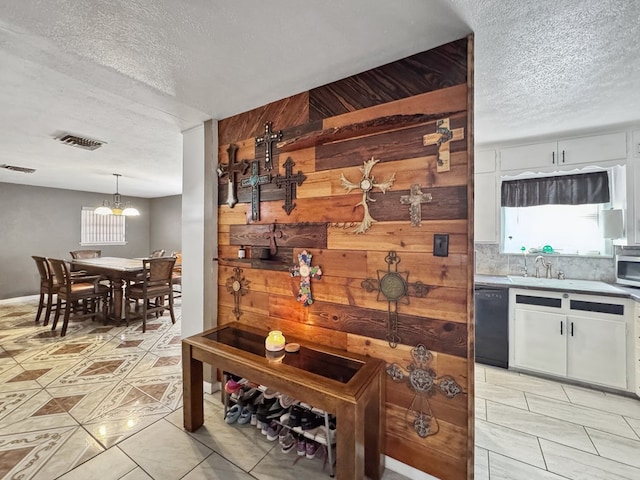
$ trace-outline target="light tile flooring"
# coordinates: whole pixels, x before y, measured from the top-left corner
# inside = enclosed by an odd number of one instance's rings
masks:
[[[565,384],[488,366],[476,365],[476,440],[475,479],[480,480],[561,480],[565,479],[584,480],[640,480],[640,400]]]
[[[66,338],[60,338],[47,327],[33,324],[36,302],[0,302],[0,478],[20,480],[85,479],[165,480],[232,479],[329,479],[322,459],[301,459],[294,464],[294,454],[284,454],[252,426],[229,426],[222,420],[222,407],[217,396],[205,395],[205,425],[192,435],[182,429],[180,342],[180,306],[175,310],[179,321],[173,326],[167,316],[149,322],[145,335],[138,324],[117,327],[88,322],[71,323]],[[476,480],[640,479],[640,401],[479,365],[476,370]],[[406,478],[387,469],[384,480],[400,480]]]

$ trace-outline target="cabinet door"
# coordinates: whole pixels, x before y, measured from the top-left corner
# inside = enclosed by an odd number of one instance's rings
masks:
[[[620,388],[627,389],[626,346],[626,325],[624,321],[601,318],[595,318],[575,316],[567,316],[569,332],[567,374],[571,378]]]
[[[560,165],[565,164],[574,164],[583,163],[596,164],[600,162],[612,160],[626,159],[627,155],[627,151],[626,132],[615,133],[558,141],[558,158]]]
[[[494,243],[498,241],[497,216],[497,186],[496,177],[494,173],[475,174],[474,199],[474,241],[479,242],[490,242]]]
[[[501,170],[505,171],[510,170],[528,170],[545,167],[551,167],[557,164],[557,142],[550,142],[521,146],[505,148],[500,151],[500,159]]]
[[[514,319],[514,340],[515,366],[555,375],[566,376],[566,357],[567,353],[566,326],[566,316],[564,315],[516,308]]]

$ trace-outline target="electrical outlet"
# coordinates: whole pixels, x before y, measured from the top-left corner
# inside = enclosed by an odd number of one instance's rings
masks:
[[[449,234],[435,234],[434,236],[433,255],[435,256],[446,257],[448,256],[449,238]]]

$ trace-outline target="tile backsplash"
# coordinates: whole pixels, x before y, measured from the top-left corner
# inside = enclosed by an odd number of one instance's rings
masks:
[[[598,257],[566,256],[554,254],[545,256],[552,264],[552,274],[555,279],[559,270],[564,272],[566,278],[574,279],[593,280],[613,283],[615,279],[615,259],[610,257]],[[501,254],[499,250],[499,244],[475,244],[475,273],[490,275],[522,275],[522,268],[524,264],[524,254]],[[534,276],[535,272],[534,260],[538,256],[535,254],[526,254],[528,276]],[[624,249],[616,246],[616,254],[625,254],[640,255],[640,251]],[[540,275],[544,277],[545,271],[541,268]]]

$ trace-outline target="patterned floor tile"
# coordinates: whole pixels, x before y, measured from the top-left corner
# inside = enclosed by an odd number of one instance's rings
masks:
[[[182,370],[181,363],[182,357],[181,352],[169,350],[170,351],[157,351],[154,353],[148,352],[136,366],[127,376],[127,379],[139,377],[151,377],[161,375],[170,375],[181,374]]]
[[[159,334],[139,333],[129,333],[123,332],[119,335],[115,336],[101,346],[97,351],[93,352],[92,356],[116,355],[125,352],[145,352],[150,350],[157,341],[161,338]]]
[[[65,399],[67,404],[61,404],[43,389],[29,397],[0,420],[0,431],[4,434],[18,433],[28,431],[48,430],[54,428],[70,426],[79,426],[78,422],[71,416],[65,408],[72,400],[69,398]]]
[[[32,389],[45,387],[75,365],[77,362],[73,360],[69,361],[53,361],[26,363],[17,366],[0,373],[0,388],[5,391],[10,391]]]
[[[137,377],[127,378],[126,382],[142,391],[151,397],[169,407],[170,409],[175,410],[182,406],[182,373],[177,373],[172,375],[160,375],[152,377]]]
[[[7,391],[0,391],[0,420],[10,413],[36,394],[42,390],[40,389],[33,389],[29,390]]]
[[[132,371],[142,358],[144,354],[143,352],[124,352],[121,354],[117,354],[86,358],[77,363],[71,368],[66,371],[50,385],[53,387],[68,385],[76,385],[86,383],[99,383],[108,381],[119,380],[123,378]]]
[[[90,460],[79,466],[62,476],[59,480],[84,480],[92,478],[98,478],[101,480],[117,480],[126,478],[126,474],[136,469],[137,465],[129,458],[117,447],[113,447],[97,455]]]
[[[170,331],[165,333],[150,350],[155,353],[161,351],[172,351],[176,352],[181,353],[181,334],[178,332]]]
[[[4,435],[0,435],[0,477],[8,479],[50,480],[69,470],[99,453],[103,449],[81,428],[74,426],[39,431]]]
[[[106,382],[74,385],[58,387],[46,387],[47,392],[62,405],[71,416],[79,422],[83,423],[89,419],[99,415],[95,413],[110,397],[111,393],[121,381],[115,381]]]

